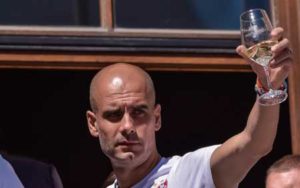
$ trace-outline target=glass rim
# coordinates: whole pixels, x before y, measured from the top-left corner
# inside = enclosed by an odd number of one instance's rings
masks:
[[[253,8],[255,9],[250,9],[245,11],[241,13],[240,18],[241,21],[245,21],[246,22],[250,20],[248,19],[244,19],[243,17],[247,14],[251,13],[252,12],[259,11],[264,12],[262,13],[268,15],[266,11],[266,10],[259,8]],[[257,20],[262,19],[260,18],[256,19],[254,20]]]

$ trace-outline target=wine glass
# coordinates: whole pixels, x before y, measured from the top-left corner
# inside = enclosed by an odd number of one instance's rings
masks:
[[[261,9],[251,9],[241,14],[240,19],[240,23],[242,44],[247,48],[246,55],[252,60],[263,67],[266,77],[267,81],[268,91],[263,94],[259,96],[259,103],[268,106],[273,105],[281,103],[287,99],[287,92],[282,90],[274,90],[271,85],[270,76],[269,64],[272,58],[272,53],[270,48],[279,42],[271,37],[272,25],[268,16],[265,10]]]

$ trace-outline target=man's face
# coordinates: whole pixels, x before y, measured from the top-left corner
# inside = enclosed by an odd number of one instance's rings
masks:
[[[119,78],[115,78],[107,87],[101,89],[96,99],[98,110],[94,115],[95,119],[95,127],[97,130],[97,135],[93,135],[99,137],[101,147],[103,152],[111,159],[113,163],[117,165],[140,164],[147,160],[153,152],[156,152],[155,131],[159,130],[160,126],[160,106],[158,105],[154,106],[153,101],[148,95],[147,89],[144,82],[129,82],[123,83],[123,80]]]
[[[292,169],[292,170],[285,172],[273,172],[268,175],[266,182],[266,188],[300,188],[300,169]]]

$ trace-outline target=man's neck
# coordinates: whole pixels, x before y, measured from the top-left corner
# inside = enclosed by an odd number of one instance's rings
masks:
[[[118,181],[118,184],[120,188],[129,188],[131,187],[143,179],[146,175],[150,173],[153,168],[159,163],[161,156],[156,152],[143,163],[137,166],[128,166],[118,167],[114,166],[113,169]]]

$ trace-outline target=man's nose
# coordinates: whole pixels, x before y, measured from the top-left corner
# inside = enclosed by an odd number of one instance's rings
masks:
[[[130,114],[126,112],[123,117],[122,123],[121,127],[122,125],[123,132],[124,132],[128,135],[135,133],[134,121],[130,115]]]

